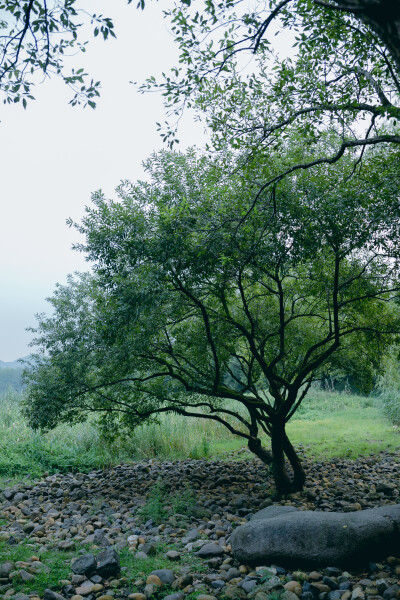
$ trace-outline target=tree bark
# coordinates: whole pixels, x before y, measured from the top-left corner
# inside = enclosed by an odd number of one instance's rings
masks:
[[[248,442],[248,446],[249,450],[255,454],[263,463],[268,465],[272,464],[273,458],[272,453],[267,450],[263,447],[259,438],[249,438]]]
[[[271,448],[272,452],[270,452],[263,447],[259,438],[250,438],[248,441],[248,448],[252,452],[265,464],[272,466],[272,472],[277,493],[280,495],[284,495],[302,490],[306,479],[306,475],[299,458],[285,431],[285,424],[280,422],[274,424],[271,429]],[[290,477],[287,471],[285,461],[285,456],[287,457],[294,475]]]
[[[332,6],[336,5],[343,10],[352,14],[370,27],[378,36],[390,53],[396,65],[398,71],[400,74],[400,0],[327,0]]]
[[[271,446],[273,459],[272,464],[272,471],[277,493],[280,495],[285,495],[297,490],[294,489],[292,480],[290,479],[286,469],[284,448],[285,434],[284,427],[277,426],[275,425],[271,430]]]
[[[285,431],[285,423],[279,420],[274,423],[271,429],[271,446],[273,459],[272,464],[272,470],[277,493],[281,495],[297,492],[302,490],[305,482],[306,476],[300,460]],[[292,470],[292,476],[288,475],[285,462],[285,455],[289,462]]]
[[[305,485],[306,475],[299,458],[285,431],[284,436],[283,449],[285,454],[288,459],[293,470],[293,485],[295,489],[294,491],[301,491]]]

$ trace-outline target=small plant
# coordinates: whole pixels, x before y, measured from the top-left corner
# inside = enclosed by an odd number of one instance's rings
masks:
[[[159,479],[150,490],[146,504],[139,509],[137,513],[141,523],[151,518],[157,525],[164,522],[170,514],[175,515],[180,515],[186,517],[199,517],[203,516],[203,512],[197,504],[196,499],[191,489],[187,485],[182,489],[173,494],[168,493],[166,485]]]
[[[189,453],[189,457],[195,459],[208,458],[210,455],[210,442],[207,437],[203,435],[200,442],[193,446]]]
[[[167,513],[165,507],[165,502],[167,494],[165,484],[159,479],[153,486],[149,493],[147,501],[137,512],[140,522],[145,522],[151,518],[155,524],[160,524],[167,519]]]
[[[200,509],[197,505],[196,499],[194,495],[192,490],[186,485],[184,489],[169,497],[172,510],[174,514],[180,514],[189,517],[194,516],[198,517]]]

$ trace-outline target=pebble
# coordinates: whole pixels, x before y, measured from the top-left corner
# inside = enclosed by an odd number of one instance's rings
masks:
[[[400,599],[400,556],[393,556],[378,564],[373,563],[362,573],[348,573],[330,565],[320,571],[287,571],[279,565],[264,565],[255,569],[235,562],[231,555],[229,536],[235,526],[245,522],[256,511],[272,504],[291,505],[301,509],[347,512],[399,501],[400,473],[400,453],[384,452],[354,461],[340,460],[305,464],[308,479],[304,493],[293,494],[279,501],[273,499],[273,486],[266,467],[256,460],[245,449],[236,454],[246,455],[246,464],[233,460],[220,461],[188,460],[172,462],[145,461],[87,473],[46,475],[40,482],[16,484],[2,491],[0,538],[9,544],[30,543],[35,554],[25,562],[3,561],[0,565],[0,594],[7,600],[28,600],[28,593],[16,593],[11,584],[15,577],[31,587],[37,573],[50,571],[49,566],[41,562],[42,550],[50,544],[62,553],[74,551],[83,542],[98,548],[92,552],[76,553],[69,578],[59,582],[58,589],[46,590],[43,599],[30,593],[30,600],[144,600],[161,593],[166,600],[183,600],[196,591],[198,600],[215,600],[223,596],[229,599],[268,600],[272,594],[280,595],[281,600],[383,600]],[[165,521],[159,525],[150,519],[144,524],[137,519],[137,511],[145,502],[152,487],[161,477],[167,489],[178,493],[190,487],[197,502],[192,516],[167,514]],[[141,563],[142,577],[135,586],[130,584],[119,564],[119,553],[125,547]],[[146,565],[158,552],[159,543],[163,545],[164,556],[171,561],[171,568],[152,571]],[[198,573],[185,564],[188,553],[201,559],[203,566]]]

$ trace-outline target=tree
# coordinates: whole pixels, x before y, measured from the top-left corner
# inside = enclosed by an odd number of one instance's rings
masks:
[[[400,330],[400,316],[398,304],[400,252],[396,244],[400,211],[398,200],[399,176],[392,166],[395,156],[368,152],[368,168],[355,183],[345,170],[320,168],[285,179],[272,202],[251,208],[255,193],[246,179],[226,174],[224,167],[190,151],[186,155],[162,152],[146,163],[151,182],[122,183],[116,201],[105,199],[99,191],[78,228],[87,238],[82,247],[95,272],[70,279],[66,286],[59,286],[50,302],[54,311],[51,317],[40,315],[34,343],[40,348],[24,377],[28,387],[25,411],[33,427],[51,428],[61,421],[72,422],[85,418],[89,412],[100,413],[103,429],[114,434],[169,413],[217,421],[248,443],[249,450],[271,466],[277,489],[281,494],[303,488],[305,472],[284,428],[304,399],[312,383],[335,358],[356,346],[368,348],[364,363],[377,364],[380,354]],[[272,455],[261,440],[264,434],[270,437]],[[290,461],[293,477],[286,472],[284,456]]]
[[[211,47],[206,48],[205,57],[209,64],[210,72],[221,67],[220,55],[225,68],[227,57],[244,48],[257,53],[265,43],[265,35],[271,23],[282,15],[284,28],[293,27],[293,21],[299,20],[296,26],[305,32],[309,31],[310,16],[314,23],[310,47],[303,44],[304,56],[313,57],[313,52],[326,44],[336,52],[336,44],[341,50],[359,53],[359,68],[364,69],[365,50],[375,59],[380,54],[379,63],[385,62],[387,70],[392,71],[392,79],[398,78],[400,71],[400,9],[397,0],[271,0],[269,14],[262,5],[259,11],[249,14],[243,13],[237,20],[230,12],[233,6],[241,6],[231,0],[206,1],[195,14],[192,22],[183,14],[191,4],[191,0],[186,0],[177,4],[177,8],[172,11],[173,26],[182,49],[181,62],[192,61],[192,53],[200,46],[196,34],[208,33],[211,26],[227,26],[221,40],[221,51],[215,54]],[[74,50],[84,51],[88,40],[79,39],[79,31],[85,21],[89,20],[94,26],[94,35],[102,34],[105,39],[115,35],[112,19],[100,15],[88,15],[76,0],[65,0],[61,3],[54,0],[3,0],[0,4],[3,18],[0,22],[0,88],[4,95],[4,102],[26,101],[33,98],[32,89],[36,79],[35,74],[47,77],[56,73],[74,90],[73,104],[84,102],[94,107],[96,98],[99,94],[99,83],[92,80],[86,85],[87,74],[75,67],[70,74],[66,72],[63,59],[66,52]],[[355,83],[365,85],[361,71],[354,74]],[[145,8],[145,0],[139,0],[138,7]],[[231,38],[236,32],[239,36],[231,45]],[[347,43],[352,39],[356,40],[356,46]],[[347,65],[346,56],[343,56],[343,65]],[[203,75],[200,67],[197,75]],[[188,92],[187,81],[184,87]]]
[[[18,102],[22,101],[25,108],[28,99],[33,100],[32,88],[37,81],[52,75],[60,76],[73,91],[72,105],[83,103],[95,108],[95,100],[99,93],[100,82],[88,81],[88,74],[80,67],[67,71],[64,64],[64,58],[69,52],[85,52],[87,41],[79,39],[78,33],[84,22],[88,20],[94,27],[94,36],[101,34],[105,40],[110,36],[115,37],[114,28],[111,19],[102,15],[89,15],[82,9],[77,8],[76,0],[3,0],[0,5],[0,89],[4,96],[4,103]]]
[[[400,72],[400,8],[399,3],[395,0],[352,0],[348,1],[336,0],[332,1],[322,0],[314,0],[314,2],[320,6],[330,9],[341,11],[345,13],[349,13],[369,26],[387,49],[391,55],[397,67]]]
[[[326,0],[271,0],[268,10],[263,2],[257,3],[253,12],[247,12],[242,2],[234,3],[230,0],[205,2],[204,11],[200,11],[197,4],[189,1],[172,9],[168,13],[176,40],[180,48],[180,66],[158,83],[150,77],[142,89],[159,89],[163,92],[171,119],[159,128],[172,147],[176,140],[176,122],[184,108],[193,107],[212,130],[212,149],[222,150],[226,146],[246,152],[250,163],[254,154],[278,150],[295,130],[303,136],[304,144],[316,145],[326,127],[334,125],[340,134],[336,146],[328,153],[317,155],[307,162],[299,158],[291,164],[286,164],[278,174],[263,183],[264,188],[276,185],[281,179],[295,170],[305,169],[319,163],[334,164],[351,148],[359,148],[355,163],[361,162],[366,146],[384,143],[400,144],[400,133],[397,123],[400,117],[400,76],[399,39],[400,8],[397,2],[378,0],[334,1]],[[277,34],[285,33],[294,45],[295,51],[282,58],[277,55],[269,33],[272,26]],[[253,62],[249,66],[249,56],[254,55]]]

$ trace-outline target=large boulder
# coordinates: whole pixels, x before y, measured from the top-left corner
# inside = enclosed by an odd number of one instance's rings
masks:
[[[361,565],[371,560],[376,560],[398,552],[400,541],[400,504],[379,507],[361,511],[342,513],[333,512],[301,511],[288,507],[271,506],[255,513],[249,522],[235,529],[230,539],[233,554],[242,564],[275,564],[300,567],[316,567],[324,565],[338,565],[346,567]]]

